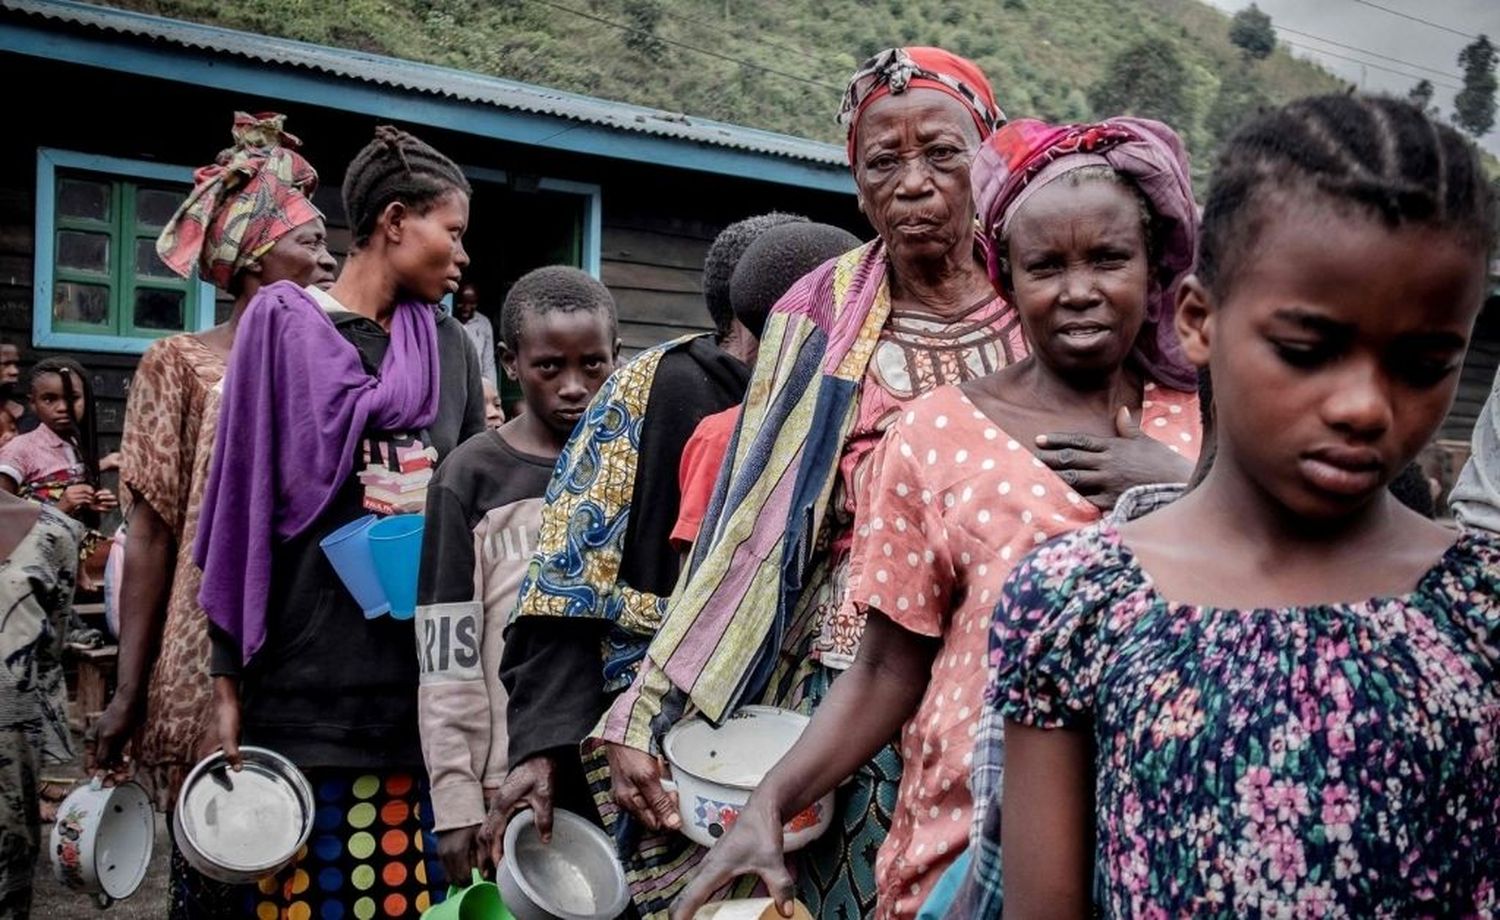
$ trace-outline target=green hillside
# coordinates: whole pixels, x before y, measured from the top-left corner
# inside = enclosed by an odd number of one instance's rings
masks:
[[[789,0],[346,0],[336,4],[305,0],[113,0],[113,5],[206,23],[398,56],[824,140],[841,139],[834,119],[844,79],[871,52],[895,44],[938,44],[976,59],[990,75],[1006,113],[1073,120],[1099,115],[1092,101],[1116,54],[1149,41],[1156,55],[1174,53],[1182,66],[1181,92],[1173,112],[1140,112],[1167,116],[1187,137],[1201,178],[1217,139],[1257,104],[1343,87],[1331,74],[1279,51],[1265,61],[1248,63],[1227,39],[1228,17],[1197,0]]]

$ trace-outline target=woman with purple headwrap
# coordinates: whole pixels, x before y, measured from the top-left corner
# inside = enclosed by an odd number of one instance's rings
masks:
[[[898,731],[904,767],[893,826],[877,860],[879,918],[912,918],[945,869],[968,845],[973,809],[969,780],[987,676],[987,637],[992,611],[1011,567],[1037,544],[1097,520],[1101,511],[1079,493],[1087,468],[1075,455],[1042,461],[1063,430],[1101,441],[1125,434],[1149,446],[1142,454],[1158,475],[1179,463],[1185,472],[1198,450],[1200,430],[1194,374],[1181,354],[1170,319],[1173,291],[1192,261],[1196,224],[1185,154],[1177,136],[1160,123],[1122,118],[1095,125],[1056,127],[1026,120],[1003,127],[983,145],[972,172],[992,283],[1017,308],[1032,354],[986,377],[936,389],[912,401],[873,453],[868,491],[858,503],[846,604],[867,618],[855,663],[829,692],[800,741],[761,784],[729,834],[718,842],[674,916],[685,917],[726,879],[742,871],[758,872],[779,898],[780,824],[843,780]]]

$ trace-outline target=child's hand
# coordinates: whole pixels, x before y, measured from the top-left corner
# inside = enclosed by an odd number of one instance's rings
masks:
[[[107,513],[119,507],[119,502],[113,491],[101,488],[94,491],[91,504],[94,510],[101,513]]]
[[[487,869],[487,853],[478,844],[480,824],[436,832],[438,855],[448,879],[456,886],[463,886],[471,880],[473,869],[478,868],[483,872]]]
[[[101,458],[98,465],[101,472],[116,470],[120,469],[121,465],[121,453],[117,450],[106,455]]]
[[[57,504],[58,510],[70,515],[81,509],[92,506],[94,499],[94,490],[92,486],[80,483],[66,487]]]

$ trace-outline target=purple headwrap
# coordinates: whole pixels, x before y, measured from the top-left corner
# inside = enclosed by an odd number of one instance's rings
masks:
[[[972,168],[973,191],[984,236],[998,245],[1013,215],[1036,190],[1074,169],[1103,164],[1135,183],[1153,210],[1153,227],[1160,247],[1155,256],[1145,320],[1135,348],[1138,366],[1160,384],[1188,392],[1196,388],[1196,370],[1185,358],[1173,321],[1177,287],[1194,265],[1198,232],[1198,213],[1193,196],[1185,147],[1176,133],[1163,122],[1121,116],[1097,124],[1053,125],[1032,119],[1013,120],[984,142]],[[993,244],[988,259],[989,277],[998,284],[1003,250]]]

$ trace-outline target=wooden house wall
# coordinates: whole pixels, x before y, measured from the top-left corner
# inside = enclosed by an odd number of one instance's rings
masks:
[[[370,137],[376,119],[216,90],[111,74],[0,54],[0,76],[11,86],[86,85],[90,91],[71,94],[65,109],[58,109],[56,94],[16,92],[10,96],[11,129],[0,149],[0,317],[0,340],[20,345],[26,367],[42,356],[32,346],[36,147],[43,146],[186,166],[200,165],[228,141],[231,112],[282,110],[324,179],[316,201],[328,216],[331,248],[341,257],[349,248],[350,237],[338,192],[344,165]],[[712,326],[701,295],[701,263],[712,239],[725,224],[775,208],[842,225],[865,239],[871,232],[848,196],[535,149],[456,133],[416,129],[419,134],[465,166],[596,184],[602,189],[601,277],[617,298],[625,347],[632,352],[672,337]],[[1452,414],[1439,432],[1441,438],[1465,442],[1500,364],[1500,303],[1492,303],[1480,322]],[[104,446],[116,444],[136,356],[90,352],[77,355],[92,373]],[[499,297],[486,301],[485,311],[498,321]],[[473,207],[485,207],[481,192]]]
[[[1454,405],[1440,432],[1440,438],[1468,442],[1479,413],[1491,391],[1500,365],[1500,296],[1490,298],[1476,326],[1470,349],[1466,359]]]
[[[303,152],[319,170],[322,183],[314,200],[327,216],[330,247],[341,260],[350,247],[350,234],[340,200],[342,168],[369,139],[378,120],[323,108],[283,104],[278,101],[0,54],[0,77],[10,86],[67,85],[90,87],[88,92],[71,94],[65,109],[58,109],[56,94],[13,93],[11,129],[0,152],[0,340],[21,345],[24,369],[45,355],[32,347],[36,149],[41,146],[184,166],[199,166],[228,144],[232,112],[278,110],[288,115],[288,129],[303,140]],[[630,353],[680,334],[712,327],[700,291],[702,260],[713,237],[729,222],[770,209],[794,211],[845,226],[864,237],[870,232],[848,196],[536,149],[457,133],[413,128],[414,132],[466,167],[599,185],[602,197],[600,273],[618,301],[623,342]],[[103,446],[112,448],[119,440],[130,377],[139,356],[85,352],[75,354],[93,374]],[[498,322],[500,297],[485,300],[484,311]],[[473,208],[485,207],[483,189],[477,190]],[[471,245],[471,259],[486,255]]]

